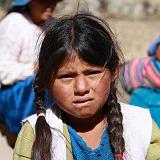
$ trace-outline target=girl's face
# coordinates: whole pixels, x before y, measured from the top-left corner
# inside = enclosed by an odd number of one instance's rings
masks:
[[[107,100],[110,90],[111,75],[109,70],[106,68],[91,65],[87,63],[81,59],[75,54],[73,55],[72,53],[72,59],[71,57],[69,61],[66,61],[58,71],[55,77],[55,79],[51,86],[51,91],[52,89],[53,96],[56,101],[56,102],[61,109],[66,112],[68,116],[72,116],[78,118],[90,118],[100,112],[103,106]]]
[[[31,19],[32,19],[34,23],[39,24],[44,22],[49,19],[52,15],[53,11],[55,7],[55,3],[54,5],[53,3],[46,0],[32,0],[29,5],[30,9]]]

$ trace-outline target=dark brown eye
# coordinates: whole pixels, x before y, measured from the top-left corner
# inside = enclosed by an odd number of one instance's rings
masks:
[[[100,70],[96,71],[92,71],[88,72],[88,75],[96,75],[102,73],[102,71],[98,71]]]
[[[68,74],[63,74],[65,75],[61,75],[57,78],[60,79],[64,79],[70,78],[74,77]]]

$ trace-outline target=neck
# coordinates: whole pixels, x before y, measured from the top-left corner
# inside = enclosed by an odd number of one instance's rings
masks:
[[[79,118],[68,115],[65,116],[68,124],[74,128],[77,132],[82,132],[80,133],[88,132],[92,130],[93,130],[98,127],[98,128],[101,127],[99,128],[103,127],[104,128],[106,121],[105,115],[101,113],[97,113],[99,114],[94,115],[94,117],[86,118]]]
[[[105,128],[106,123],[106,119],[104,114],[100,113],[93,117],[84,119],[77,118],[70,116],[65,116],[67,117],[67,121],[76,131],[78,135],[82,137],[82,138],[86,143],[88,146],[94,149],[98,147],[100,144],[101,138]]]

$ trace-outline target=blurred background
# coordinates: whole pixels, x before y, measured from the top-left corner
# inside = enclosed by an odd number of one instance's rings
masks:
[[[137,58],[144,57],[147,55],[147,51],[148,47],[153,40],[159,35],[160,25],[160,1],[158,0],[101,0],[81,0],[79,4],[79,11],[88,11],[93,13],[105,19],[110,25],[113,31],[116,35],[118,39],[119,43],[124,54],[125,61]],[[60,16],[66,14],[72,14],[76,13],[78,6],[78,0],[64,0],[63,2],[59,3],[53,16]],[[0,150],[1,160],[11,160],[12,158],[13,151],[7,144],[5,137],[0,133]],[[11,0],[0,0],[0,20],[5,14],[6,10],[12,2]],[[120,95],[119,96],[119,100],[124,102],[128,102],[129,97],[123,90],[119,84]]]

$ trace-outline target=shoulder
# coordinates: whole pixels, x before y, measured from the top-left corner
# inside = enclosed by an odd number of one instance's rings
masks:
[[[139,114],[147,115],[151,118],[149,110],[141,107],[128,104],[122,103],[120,103],[122,113],[126,115],[127,114],[132,114],[133,115],[134,114],[136,116],[141,115]]]
[[[51,108],[46,110],[46,116],[45,118],[47,122],[50,126],[52,128],[54,128],[58,130],[63,131],[63,124],[61,116],[61,110],[59,110],[59,109],[55,107],[56,108],[52,109]],[[37,119],[37,115],[35,114],[31,116],[30,116],[27,118],[23,120],[23,123],[27,121],[29,122],[33,129],[34,131],[35,129],[35,127]]]
[[[126,144],[126,150],[128,154],[128,157],[133,157],[133,159],[138,159],[136,160],[144,159],[150,144],[152,133],[152,119],[149,110],[140,107],[127,104],[121,103],[121,109],[123,117],[123,131],[124,137]],[[138,155],[135,153],[139,152],[139,154]]]
[[[11,13],[7,15],[0,23],[0,32],[3,33],[3,37],[4,35],[7,36],[5,35],[13,36],[17,34],[17,33],[21,33],[19,31],[25,28],[22,27],[26,26],[27,20],[26,21],[24,16],[19,13]]]
[[[147,154],[147,159],[157,159],[155,160],[160,159],[160,127],[159,129],[157,125],[153,120],[153,124],[152,135],[151,142],[149,146],[149,148]]]
[[[31,152],[33,144],[35,139],[35,135],[31,126],[27,121],[23,126],[21,130],[18,135],[17,140],[15,145],[13,158],[14,160],[18,160],[20,158],[26,157],[27,159],[31,159]]]
[[[23,16],[23,14],[14,12],[9,14],[0,22],[1,31],[2,30],[10,30],[8,29],[13,30],[15,31],[17,27],[18,32],[20,28],[21,30],[25,28],[24,27],[26,28],[32,24],[33,25],[28,19]]]
[[[24,17],[23,14],[16,12],[11,12],[13,13],[9,13],[5,18],[5,19],[9,19],[16,18],[16,19],[19,18],[23,18]]]
[[[51,150],[52,150],[54,155],[54,159],[66,159],[66,139],[65,139],[66,137],[64,136],[63,123],[61,119],[61,115],[58,115],[60,114],[54,111],[56,110],[57,112],[56,106],[55,109],[47,109],[46,113],[46,117],[45,118],[50,127],[52,135],[54,138],[54,143],[52,143]],[[25,122],[29,123],[30,127],[32,128],[32,132],[35,133],[35,126],[37,119],[37,115],[33,115],[24,120],[26,121]]]
[[[151,115],[149,110],[141,107],[127,104],[123,103],[120,103],[121,107],[121,109],[123,116],[123,123],[125,124],[129,123],[131,126],[131,124],[138,128],[143,128],[144,125],[147,124],[149,130],[150,129],[151,131],[152,125],[152,120]]]
[[[11,23],[24,22],[28,20],[20,13],[12,12],[14,13],[10,13],[0,22],[3,23]]]

